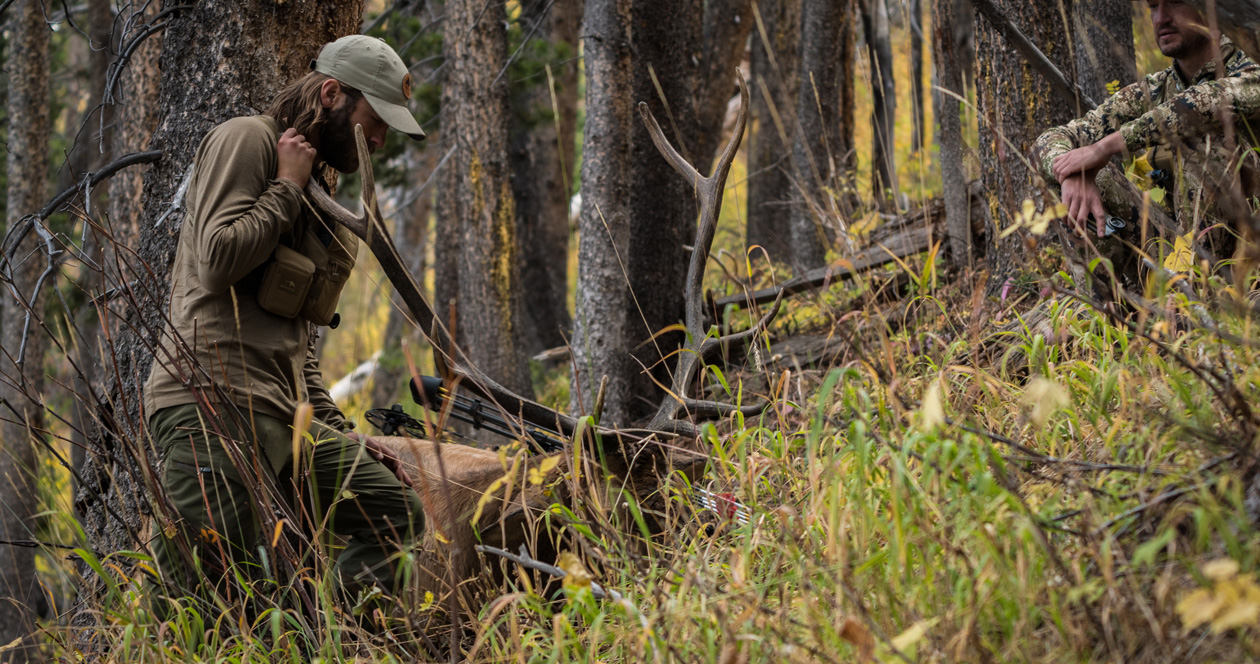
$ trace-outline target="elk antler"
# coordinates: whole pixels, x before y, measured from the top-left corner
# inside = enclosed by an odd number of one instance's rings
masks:
[[[646,103],[640,101],[638,108],[655,146],[673,167],[695,187],[700,203],[700,218],[686,282],[684,296],[686,305],[685,322],[687,338],[686,346],[679,354],[678,365],[673,375],[671,388],[647,428],[695,436],[697,432],[693,424],[678,419],[680,411],[698,419],[720,417],[733,412],[756,414],[765,409],[767,402],[741,407],[735,405],[689,398],[687,393],[702,363],[724,344],[745,342],[766,328],[778,314],[783,296],[781,292],[768,312],[750,329],[740,333],[710,338],[704,326],[703,276],[720,213],[725,184],[730,168],[743,137],[749,104],[749,91],[741,73],[738,77],[740,96],[740,108],[735,129],[712,174],[705,178],[675,150],[664,135]]]
[[[421,289],[397,252],[380,214],[369,153],[361,126],[355,125],[355,135],[359,158],[361,181],[361,201],[365,210],[361,216],[354,215],[331,198],[312,177],[306,187],[306,192],[317,210],[328,218],[340,223],[365,242],[378,261],[383,271],[433,347],[435,360],[440,364],[446,364],[468,390],[495,402],[507,415],[516,416],[537,425],[556,428],[569,436],[578,428],[576,420],[546,406],[520,396],[491,379],[469,362],[462,362],[455,358],[454,346],[448,332],[434,314]]]

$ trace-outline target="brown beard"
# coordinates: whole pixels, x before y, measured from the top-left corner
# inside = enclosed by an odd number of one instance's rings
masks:
[[[1194,52],[1201,48],[1204,48],[1209,41],[1207,36],[1200,32],[1195,31],[1191,32],[1183,32],[1181,42],[1178,46],[1170,48],[1166,50],[1162,48],[1160,50],[1164,56],[1175,59]],[[1197,72],[1185,72],[1186,76],[1194,76]]]
[[[329,165],[341,173],[351,173],[357,171],[359,166],[357,147],[350,119],[356,101],[346,98],[340,106],[329,111],[327,121],[321,129],[319,139],[320,143],[319,156]]]

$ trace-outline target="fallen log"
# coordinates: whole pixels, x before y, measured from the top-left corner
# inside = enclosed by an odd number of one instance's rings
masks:
[[[872,230],[866,241],[867,246],[852,257],[805,273],[778,286],[761,289],[750,293],[738,293],[713,299],[710,311],[721,311],[728,306],[753,306],[772,302],[782,293],[784,297],[824,287],[887,264],[929,250],[933,238],[943,238],[945,214],[943,200],[935,197],[918,209],[895,218]],[[974,238],[984,233],[984,207],[979,181],[970,185],[971,230]]]

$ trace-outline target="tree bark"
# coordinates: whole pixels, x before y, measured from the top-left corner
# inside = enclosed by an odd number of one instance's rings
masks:
[[[789,231],[793,188],[790,157],[795,131],[795,106],[799,88],[799,71],[801,12],[801,0],[768,0],[756,3],[762,29],[753,31],[751,43],[751,115],[748,155],[747,247],[760,246],[775,260],[791,263],[795,259]]]
[[[701,67],[700,54],[690,49],[701,43],[700,4],[697,0],[682,2],[615,0],[589,1],[584,25],[587,87],[582,173],[583,197],[579,228],[578,298],[573,347],[576,366],[572,391],[573,407],[589,413],[602,376],[610,377],[602,422],[624,426],[650,416],[661,393],[646,369],[650,367],[664,385],[665,358],[678,346],[677,335],[652,336],[683,318],[683,292],[688,256],[686,248],[694,233],[697,209],[693,187],[669,167],[652,143],[649,134],[633,112],[633,101],[646,101],[657,118],[668,118],[670,136],[694,151],[697,120],[693,90]]]
[[[456,339],[460,349],[475,366],[516,393],[527,396],[533,394],[527,358],[523,350],[523,301],[518,253],[517,222],[508,154],[508,76],[502,72],[507,63],[506,11],[503,4],[486,4],[477,0],[451,0],[446,3],[446,20],[443,49],[448,75],[443,95],[443,134],[454,141],[455,151],[448,165],[455,177],[454,187],[438,193],[447,197],[458,225],[458,248],[442,247],[456,254],[458,271],[458,327]]]
[[[697,137],[695,143],[694,165],[703,173],[708,174],[723,136],[723,123],[729,103],[738,93],[736,70],[745,51],[752,24],[752,0],[709,0],[704,8],[702,69],[695,90],[695,103],[697,118]]]
[[[933,95],[936,105],[936,117],[939,124],[940,163],[948,240],[950,249],[955,265],[966,268],[973,263],[973,254],[970,221],[970,205],[963,158],[961,99],[967,98],[958,43],[953,39],[956,17],[954,0],[932,0],[933,64],[938,76],[938,85],[943,91]]]
[[[7,540],[37,539],[35,520],[38,504],[35,438],[44,430],[43,399],[44,372],[43,362],[47,338],[40,325],[42,297],[37,285],[43,272],[53,267],[38,234],[32,232],[10,255],[12,263],[0,256],[0,269],[11,279],[0,292],[0,374],[0,473],[0,538]],[[49,132],[49,32],[39,0],[21,0],[10,8],[8,65],[7,210],[7,232],[13,232],[24,216],[33,214],[46,204]],[[35,629],[35,620],[47,607],[36,573],[34,549],[0,545],[0,643],[8,645],[22,638],[22,643],[4,654],[11,661],[40,661],[38,646],[29,636]],[[28,309],[37,313],[28,318]]]
[[[998,231],[1014,223],[1014,215],[1028,198],[1038,202],[1040,193],[1035,184],[1036,174],[1025,164],[1026,156],[1035,140],[1046,128],[1063,124],[1077,116],[1074,101],[1054,92],[1049,83],[1028,64],[986,19],[979,22],[976,29],[977,61],[977,102],[980,114],[980,158],[982,179],[990,210],[987,234],[990,239],[988,293],[995,296],[1009,284],[1014,284],[1018,273],[1028,264],[1029,255],[1024,234],[1017,232],[999,240]],[[1055,3],[1029,3],[1013,0],[998,0],[993,3],[1063,72],[1073,71],[1070,49],[1072,31]]]
[[[1077,74],[1080,84],[1092,99],[1100,102],[1109,96],[1108,85],[1114,82],[1120,87],[1124,87],[1137,80],[1133,31],[1133,11],[1131,2],[1127,0],[1075,0],[1075,12],[1077,41],[1075,45]]]
[[[533,43],[522,47],[525,54],[540,50],[547,55],[544,62],[530,63],[529,76],[513,93],[512,148],[513,186],[520,240],[519,257],[525,307],[523,350],[528,356],[566,343],[572,323],[568,307],[569,194],[573,190],[578,86],[578,40],[583,8],[580,0],[533,0],[521,4],[521,26],[526,35],[534,34]],[[539,70],[550,64],[550,74]],[[555,107],[552,97],[554,80]]]
[[[1228,36],[1253,60],[1260,61],[1260,6],[1253,0],[1190,0],[1191,4],[1197,7],[1211,26],[1213,18],[1207,8],[1214,3],[1216,12],[1215,20],[1220,30]]]
[[[896,95],[887,0],[864,0],[863,23],[867,45],[871,79],[872,99],[872,186],[875,199],[884,203],[895,200],[899,191],[895,155],[895,134]]]
[[[794,265],[800,272],[825,264],[825,224],[839,215],[836,201],[827,191],[839,191],[835,184],[845,169],[846,156],[852,147],[844,142],[841,126],[841,90],[842,66],[847,40],[835,37],[851,32],[851,3],[830,0],[804,0],[802,10],[800,84],[796,106],[797,131],[793,148],[793,160],[797,184],[790,226]]]
[[[161,58],[160,105],[163,120],[148,146],[166,154],[145,176],[143,197],[135,210],[139,232],[134,257],[119,278],[129,288],[110,304],[111,314],[124,319],[106,364],[109,374],[116,377],[108,392],[111,402],[100,406],[106,427],[95,435],[76,503],[83,516],[89,546],[103,553],[144,548],[147,532],[142,514],[149,509],[144,482],[154,480],[155,460],[144,452],[149,446],[142,438],[141,390],[153,360],[151,343],[161,328],[169,287],[169,271],[183,217],[182,210],[169,214],[172,200],[187,175],[193,154],[207,130],[229,118],[261,112],[283,85],[308,71],[309,63],[324,43],[359,30],[361,3],[356,0],[340,0],[318,3],[244,4],[219,0],[203,0],[168,17]],[[78,621],[92,621],[93,616],[84,612]]]
[[[912,105],[913,113],[911,147],[912,151],[917,153],[923,149],[925,130],[925,94],[923,82],[924,73],[923,66],[923,18],[922,0],[908,0],[910,40]]]

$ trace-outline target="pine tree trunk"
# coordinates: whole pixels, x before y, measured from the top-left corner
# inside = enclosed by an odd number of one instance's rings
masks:
[[[457,344],[474,365],[520,395],[533,394],[527,358],[523,350],[523,295],[518,259],[517,221],[508,153],[508,76],[500,75],[507,62],[506,12],[503,5],[470,0],[447,1],[443,53],[449,71],[442,102],[443,135],[454,142],[455,151],[448,166],[454,177],[454,187],[438,193],[448,197],[457,226],[458,246],[440,248],[457,254],[458,302]]]
[[[894,133],[896,98],[888,9],[886,0],[864,0],[863,22],[868,51],[872,94],[872,184],[875,200],[884,202],[895,200],[899,191],[895,158],[895,137]]]
[[[723,137],[723,122],[729,102],[739,94],[736,79],[736,70],[745,52],[749,33],[752,26],[752,0],[709,0],[704,8],[702,68],[695,91],[695,103],[697,118],[697,136],[695,142],[694,164],[701,173],[708,175]]]
[[[39,327],[40,313],[28,319],[28,308],[39,313],[43,298],[35,287],[44,271],[53,267],[38,234],[31,231],[11,255],[12,264],[0,257],[0,265],[12,280],[0,289],[0,344],[5,351],[0,359],[0,398],[6,405],[0,419],[0,538],[7,540],[36,539],[35,516],[37,510],[35,436],[44,428],[43,401],[44,370],[43,361],[48,338]],[[50,123],[49,94],[49,30],[39,0],[19,0],[9,10],[7,177],[6,232],[15,230],[24,216],[35,213],[45,204]],[[8,645],[34,632],[35,620],[47,607],[35,570],[35,549],[0,545],[0,644]],[[34,642],[28,639],[3,654],[8,661],[41,661]]]
[[[933,62],[941,91],[933,95],[936,104],[935,115],[939,124],[940,164],[948,241],[955,265],[962,267],[970,266],[974,259],[970,223],[970,208],[963,156],[961,99],[967,99],[967,92],[964,87],[963,64],[958,45],[954,40],[956,16],[954,0],[932,0]]]
[[[993,297],[1016,283],[1018,274],[1028,265],[1029,253],[1024,233],[1014,233],[1001,240],[998,231],[1013,224],[1014,215],[1028,198],[1040,203],[1039,191],[1034,185],[1034,174],[1024,163],[1035,139],[1047,128],[1063,124],[1076,116],[1074,103],[1053,92],[1050,86],[1002,37],[986,19],[980,19],[976,27],[977,73],[977,103],[980,115],[980,156],[982,180],[989,207],[989,274],[986,292]],[[1072,33],[1056,3],[1030,3],[1014,0],[996,0],[995,5],[1064,73],[1073,71],[1070,48]]]
[[[1099,102],[1109,96],[1108,85],[1114,82],[1121,88],[1137,80],[1133,31],[1133,8],[1129,0],[1076,0],[1075,8],[1077,42],[1075,46],[1077,73],[1080,85],[1092,99]]]
[[[840,190],[836,185],[844,170],[845,156],[851,147],[842,140],[841,109],[841,82],[846,41],[836,37],[851,30],[851,3],[831,0],[804,0],[802,10],[800,85],[795,109],[798,128],[793,148],[793,160],[797,186],[791,218],[790,236],[793,247],[793,265],[799,272],[825,264],[825,224],[839,215],[836,200],[827,192]]]
[[[525,34],[535,34],[534,44],[523,47],[526,54],[543,47],[551,64],[550,77],[542,71],[523,82],[524,89],[513,92],[512,148],[511,157],[519,236],[520,269],[525,303],[523,350],[528,356],[566,343],[572,323],[567,304],[569,228],[569,193],[573,189],[578,78],[578,39],[582,16],[581,0],[534,0],[522,3],[521,22]]]
[[[795,107],[800,83],[798,74],[800,50],[801,0],[767,0],[756,4],[765,36],[758,30],[753,31],[751,42],[751,116],[748,145],[747,247],[762,246],[773,260],[790,263],[795,259],[789,233],[792,193],[791,149],[795,132]]]
[[[643,367],[663,374],[668,363],[660,361],[678,346],[677,334],[650,337],[683,319],[683,292],[688,256],[685,246],[693,240],[697,210],[693,188],[663,160],[634,110],[634,101],[645,101],[666,126],[669,136],[685,149],[695,150],[696,118],[694,86],[701,63],[679,46],[701,42],[700,3],[696,0],[681,2],[614,0],[594,0],[588,3],[584,25],[587,87],[582,173],[583,195],[580,229],[578,296],[573,349],[578,370],[573,379],[573,407],[588,413],[603,375],[610,377],[603,423],[626,425],[650,416],[661,393]]]
[[[106,363],[108,374],[116,377],[109,390],[112,402],[101,414],[114,425],[95,434],[85,469],[85,485],[77,492],[76,505],[82,513],[89,546],[102,552],[144,548],[148,532],[142,514],[149,511],[145,481],[154,481],[155,460],[141,452],[150,448],[141,438],[140,392],[153,360],[152,339],[162,328],[162,310],[168,301],[169,271],[183,217],[182,210],[168,215],[174,195],[186,177],[195,150],[208,129],[232,117],[260,113],[283,86],[306,72],[322,44],[359,29],[361,3],[356,0],[340,0],[318,3],[246,4],[216,0],[203,0],[169,16],[161,54],[160,111],[163,122],[152,137],[149,148],[163,150],[165,156],[146,173],[140,206],[129,208],[135,215],[138,239],[132,246],[145,269],[131,259],[121,278],[129,289],[110,304],[114,316],[125,317]],[[142,140],[144,123],[140,120],[135,134],[120,130],[125,140]],[[84,612],[77,621],[90,623],[95,617]],[[83,575],[92,584],[92,573]]]

